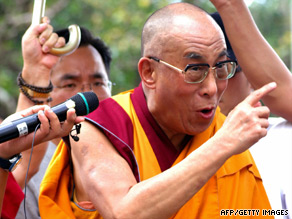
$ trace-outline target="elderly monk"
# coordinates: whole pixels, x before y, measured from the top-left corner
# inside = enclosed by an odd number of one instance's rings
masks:
[[[176,218],[216,218],[226,213],[224,209],[256,209],[261,216],[261,209],[269,209],[270,205],[259,173],[250,154],[247,149],[267,133],[269,109],[259,104],[260,99],[273,93],[276,87],[276,83],[258,84],[258,90],[248,96],[226,119],[217,106],[230,78],[235,72],[236,62],[229,59],[223,34],[220,28],[207,13],[195,6],[187,3],[175,3],[158,10],[147,19],[142,34],[142,57],[139,61],[138,66],[141,82],[138,87],[102,101],[98,109],[90,114],[82,126],[78,143],[68,138],[61,142],[42,183],[39,201],[41,217],[46,218],[58,217],[63,218]],[[220,13],[225,1],[228,10],[242,10],[242,17],[249,18],[250,14],[242,1],[213,0]],[[249,28],[255,32],[254,23],[248,23],[243,28]]]

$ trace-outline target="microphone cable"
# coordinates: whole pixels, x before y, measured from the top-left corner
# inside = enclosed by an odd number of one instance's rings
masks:
[[[36,133],[40,125],[41,124],[38,124],[35,129],[33,136],[32,144],[31,149],[30,157],[29,160],[26,174],[25,179],[24,194],[23,206],[24,210],[25,219],[27,219],[26,210],[26,205],[25,207],[26,199],[26,194],[27,180],[29,169],[32,157],[33,150],[34,144]]]
[[[98,127],[107,132],[115,138],[126,146],[130,151],[134,158],[136,166],[137,166],[138,176],[138,181],[140,182],[141,180],[139,168],[137,160],[135,155],[133,151],[130,146],[115,134],[108,129],[97,122],[94,121],[94,120],[87,118],[85,119],[92,122],[92,123],[97,125]],[[73,139],[76,141],[74,138]]]

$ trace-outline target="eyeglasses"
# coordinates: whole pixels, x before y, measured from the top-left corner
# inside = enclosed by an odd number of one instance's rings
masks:
[[[64,90],[66,92],[72,92],[76,93],[82,91],[84,91],[86,85],[87,86],[88,86],[90,90],[91,90],[98,94],[102,92],[106,89],[109,89],[110,93],[112,89],[113,84],[114,86],[115,84],[108,80],[106,81],[98,81],[91,83],[87,84],[83,84],[79,83],[71,82],[67,84],[60,86],[54,86],[54,88],[56,88]]]
[[[237,64],[237,62],[233,60],[229,60],[218,62],[212,67],[208,64],[188,64],[184,70],[182,70],[172,65],[157,58],[153,57],[148,57],[151,59],[159,63],[161,63],[173,69],[178,71],[184,75],[184,81],[187,83],[191,83],[191,84],[204,82],[203,81],[207,76],[210,68],[215,71],[216,78],[220,80],[225,80],[229,79],[234,76]]]

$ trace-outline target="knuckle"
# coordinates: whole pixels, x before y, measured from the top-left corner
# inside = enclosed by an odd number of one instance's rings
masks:
[[[44,136],[47,135],[51,134],[50,133],[50,128],[47,128],[42,131],[42,132]]]
[[[51,35],[54,39],[58,39],[58,35],[56,33],[52,33],[52,35]]]
[[[47,28],[49,31],[53,31],[53,26],[49,24]]]
[[[256,140],[257,138],[258,140],[267,135],[267,129],[262,127],[260,124],[257,124],[255,127],[254,132]]]

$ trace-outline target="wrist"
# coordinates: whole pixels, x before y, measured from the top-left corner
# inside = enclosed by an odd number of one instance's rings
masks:
[[[34,86],[45,87],[49,86],[50,82],[50,75],[51,69],[47,68],[43,66],[39,66],[31,67],[33,66],[28,67],[24,66],[22,70],[22,77],[27,83],[32,85]]]
[[[8,159],[13,155],[8,155],[4,153],[0,153],[0,158],[4,159]]]
[[[11,147],[13,147],[13,143],[10,142],[12,141],[7,141],[0,144],[1,145],[0,150],[0,158],[7,159],[8,159],[14,155],[14,154],[18,152],[14,150],[13,151]],[[13,120],[6,121],[6,118],[3,123],[0,125],[5,125],[5,124],[10,122],[8,121],[12,121]],[[11,118],[15,119],[13,118],[17,119],[20,117],[13,117]],[[11,114],[10,118],[12,116]],[[15,113],[14,115],[16,115]]]
[[[16,168],[20,163],[22,159],[22,158],[21,154],[16,154],[11,157],[7,159],[1,158],[0,156],[0,168],[8,172],[11,172],[16,169]]]
[[[50,80],[49,82],[49,86],[45,87],[36,86],[31,84],[29,84],[24,80],[22,76],[22,72],[20,72],[17,78],[17,85],[19,86],[20,92],[24,95],[31,101],[35,104],[44,104],[46,101],[47,103],[50,102],[52,100],[50,96],[50,92],[52,91],[53,87],[53,86]]]
[[[227,136],[221,129],[217,131],[215,135],[211,138],[213,142],[216,147],[217,152],[221,154],[223,158],[224,159],[226,160],[235,154],[233,150],[235,143],[232,139]]]

